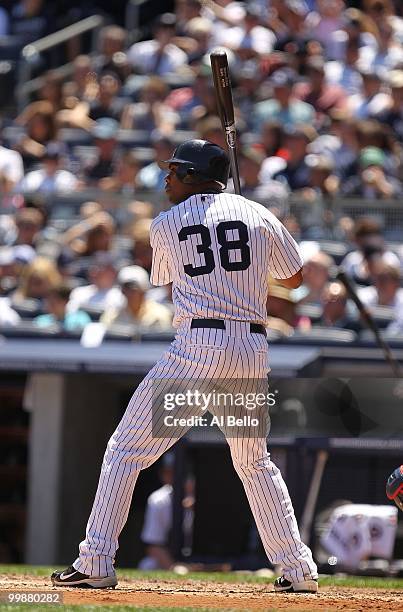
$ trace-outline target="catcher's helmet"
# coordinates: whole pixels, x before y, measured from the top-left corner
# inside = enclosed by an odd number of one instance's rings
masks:
[[[164,169],[169,169],[169,164],[177,164],[176,174],[181,182],[188,184],[196,184],[213,181],[218,183],[222,188],[226,187],[228,179],[230,162],[226,152],[219,146],[208,141],[197,139],[186,141],[178,146],[170,159],[157,162],[160,168]]]
[[[388,479],[386,486],[386,492],[388,499],[393,500],[399,509],[403,511],[403,465],[394,470]]]

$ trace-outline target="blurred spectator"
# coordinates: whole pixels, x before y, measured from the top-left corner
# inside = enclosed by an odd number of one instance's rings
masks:
[[[101,252],[97,252],[94,256],[89,269],[88,273],[90,284],[85,286],[77,287],[72,291],[67,308],[68,312],[74,312],[82,308],[89,307],[94,307],[102,311],[108,308],[121,308],[124,303],[124,297],[119,287],[116,286],[117,271],[115,259],[109,253]]]
[[[270,79],[273,89],[273,98],[257,103],[255,109],[255,123],[254,127],[256,131],[260,131],[260,128],[263,123],[271,121],[280,121],[285,127],[293,126],[304,123],[314,123],[315,112],[312,106],[296,98],[293,94],[293,88],[297,79],[297,75],[289,69],[282,69],[276,71]]]
[[[293,191],[295,191],[309,186],[311,170],[306,162],[307,150],[308,145],[315,139],[317,135],[315,129],[309,125],[300,125],[286,130],[284,147],[287,151],[287,160],[285,168],[274,174],[274,179],[284,183]]]
[[[401,185],[397,179],[386,175],[384,167],[385,163],[385,155],[382,150],[376,147],[367,147],[361,151],[359,159],[359,175],[352,177],[345,182],[342,188],[343,195],[348,196],[357,196],[364,197],[368,199],[389,198],[396,198],[401,194],[402,190]]]
[[[262,27],[261,23],[262,17],[262,7],[256,2],[251,2],[245,5],[245,17],[237,26],[226,29],[222,34],[218,43],[228,48],[233,50],[238,58],[243,61],[269,54],[273,49],[276,38],[273,32],[266,27]]]
[[[122,116],[121,127],[125,129],[133,129],[146,130],[150,132],[155,129],[159,129],[162,133],[166,134],[172,132],[179,121],[179,116],[164,101],[169,91],[168,87],[160,77],[151,77],[146,80],[139,93],[139,102],[127,105]]]
[[[27,266],[24,269],[19,280],[19,284],[16,290],[12,295],[12,303],[17,305],[27,299],[36,299],[42,306],[50,290],[60,284],[61,278],[54,263],[50,260],[44,257],[37,257]]]
[[[167,137],[156,132],[150,136],[153,144],[154,154],[154,161],[141,169],[137,177],[139,188],[149,190],[164,191],[166,171],[162,170],[159,166],[157,160],[165,160],[170,158],[174,148],[173,142]]]
[[[101,29],[99,37],[99,48],[100,54],[96,56],[94,63],[94,68],[98,74],[109,73],[113,73],[117,75],[122,84],[130,73],[130,68],[127,62],[125,51],[125,44],[127,36],[126,30],[116,25],[108,25]]]
[[[387,80],[391,90],[391,104],[378,115],[379,121],[384,124],[389,125],[400,142],[403,143],[403,70],[393,70],[388,73]]]
[[[323,155],[310,154],[305,157],[305,162],[310,169],[308,182],[308,186],[302,191],[301,195],[306,199],[312,201],[318,198],[331,198],[337,195],[339,188],[339,180],[335,173],[335,166],[332,160],[329,156]]]
[[[317,114],[317,122],[322,125],[330,110],[336,109],[342,110],[346,105],[347,98],[343,89],[337,85],[327,83],[325,79],[325,64],[323,58],[319,56],[314,56],[309,58],[306,64],[306,70],[307,82],[295,85],[294,92],[296,97],[311,105],[315,110]]]
[[[370,218],[365,217],[359,219],[355,222],[354,235],[354,240],[358,248],[347,254],[341,263],[343,270],[358,283],[363,284],[369,284],[370,282],[367,258],[376,251],[382,256],[383,260],[393,266],[399,266],[400,262],[398,257],[394,252],[386,250],[380,226],[378,222]]]
[[[185,33],[188,38],[186,39],[187,43],[186,47],[182,42],[182,49],[187,53],[189,65],[197,65],[211,49],[212,31],[212,24],[209,20],[202,17],[195,17],[186,24]],[[185,38],[176,39],[178,46],[181,40],[184,42]]]
[[[237,85],[234,91],[234,100],[235,106],[239,111],[248,126],[253,126],[253,117],[255,104],[259,101],[258,95],[258,91],[261,78],[259,65],[256,60],[248,60],[250,61],[243,62],[236,74],[236,81]]]
[[[277,36],[277,40],[276,49],[292,54],[296,50],[298,43],[306,38],[307,29],[306,26],[306,18],[309,12],[309,8],[305,0],[272,0],[270,6],[271,10],[269,14],[269,24]]]
[[[145,512],[143,530],[142,528],[141,539],[146,547],[146,556],[139,562],[139,568],[147,571],[159,569],[169,569],[173,567],[174,563],[174,559],[169,549],[169,535],[172,528],[173,510],[173,503],[174,455],[171,453],[166,453],[162,458],[162,466],[160,470],[160,479],[163,485],[151,494],[148,498]]]
[[[401,67],[403,63],[403,45],[394,36],[394,29],[388,18],[378,18],[377,23],[379,34],[379,42],[377,48],[366,49],[366,52],[362,59],[368,67],[381,73],[382,75],[387,76],[388,71]]]
[[[25,45],[34,41],[44,36],[47,32],[49,24],[48,17],[46,14],[46,3],[42,0],[21,0],[14,3],[11,12],[10,33],[15,36],[18,36],[21,45]]]
[[[322,251],[318,251],[305,260],[303,271],[304,282],[302,286],[294,291],[293,294],[298,303],[304,303],[321,304],[323,292],[330,279],[331,268],[334,264],[333,259],[328,255]]]
[[[227,145],[225,135],[221,125],[221,122],[218,116],[210,116],[198,122],[196,128],[197,126],[198,135],[201,139],[209,141],[220,146],[225,149]]]
[[[69,286],[65,284],[61,284],[50,289],[44,303],[44,309],[46,313],[38,316],[34,319],[35,324],[41,327],[47,327],[56,324],[60,324],[65,331],[78,331],[84,328],[91,320],[89,316],[86,312],[79,310],[72,312],[67,312],[67,305],[69,301],[71,290]]]
[[[4,297],[0,297],[0,326],[8,327],[12,327],[17,326],[20,320],[20,317],[16,311],[11,308],[10,304],[9,299]]]
[[[282,152],[281,151],[283,143],[284,137],[284,132],[282,126],[280,122],[273,121],[263,124],[260,134],[260,141],[265,151],[266,157],[277,156],[281,156]]]
[[[152,249],[150,243],[150,230],[152,219],[148,218],[144,218],[136,221],[133,225],[131,233],[131,236],[134,242],[133,253],[133,262],[143,268],[149,273],[151,273],[152,255]]]
[[[336,59],[344,58],[345,42],[346,39],[355,40],[360,48],[360,56],[365,57],[369,50],[378,48],[379,42],[379,32],[376,23],[371,17],[355,7],[346,9],[343,16],[345,38],[340,37],[339,55]]]
[[[164,103],[170,108],[178,113],[180,117],[181,127],[189,128],[191,118],[191,114],[194,108],[202,104],[202,98],[204,89],[211,83],[211,71],[209,67],[202,64],[193,70],[195,74],[194,82],[191,87],[182,87],[172,90],[166,98]]]
[[[373,282],[373,286],[359,288],[358,295],[365,305],[370,306],[388,306],[394,309],[396,316],[403,310],[403,290],[400,286],[401,274],[399,266],[388,264],[382,258],[378,258],[373,264],[371,278]]]
[[[14,147],[21,153],[24,163],[25,170],[30,169],[33,164],[41,160],[45,152],[45,148],[48,143],[57,140],[57,134],[55,116],[51,102],[45,101],[41,101],[30,104],[16,120],[16,123],[26,127],[26,133],[18,143]]]
[[[98,209],[97,203],[87,202],[85,205],[88,210],[87,213],[85,209],[81,212],[84,219],[71,227],[64,234],[62,238],[63,244],[71,247],[74,253],[83,257],[91,257],[98,252],[106,252],[110,251],[115,230],[115,223],[112,216],[108,213]]]
[[[339,282],[330,282],[324,289],[322,295],[323,313],[321,319],[320,324],[329,327],[337,327],[342,328],[348,325],[347,298],[346,288]]]
[[[8,244],[13,245],[28,245],[34,248],[40,232],[42,228],[44,219],[42,213],[38,210],[34,208],[27,208],[19,210],[14,216],[15,229],[15,234],[13,240]]]
[[[95,100],[91,101],[89,107],[89,118],[95,121],[106,118],[119,122],[125,105],[125,100],[118,98],[121,86],[118,77],[113,73],[106,73],[101,75],[99,82],[99,87],[98,94]]]
[[[383,82],[381,77],[375,70],[369,69],[361,69],[360,73],[362,77],[363,84],[362,91],[349,97],[347,107],[350,113],[357,119],[365,119],[369,117],[377,117],[389,107],[391,102],[390,95],[381,89]]]
[[[86,166],[84,171],[86,180],[92,184],[97,183],[99,179],[110,176],[114,173],[117,163],[119,151],[117,144],[117,137],[119,125],[115,119],[104,117],[97,120],[92,130],[92,135],[94,139],[94,143],[96,148],[96,157],[94,161]]]
[[[94,87],[95,76],[93,72],[94,69],[91,57],[87,55],[79,55],[74,59],[73,66],[72,81],[69,81],[64,84],[64,98],[70,97],[79,100],[91,100],[97,94],[97,88]],[[72,102],[69,107],[73,105]]]
[[[334,84],[340,86],[348,95],[357,94],[362,90],[363,80],[357,66],[357,62],[359,58],[359,47],[356,40],[351,40],[349,39],[346,45],[344,62],[343,60],[336,60],[328,61],[325,65],[325,71],[326,79],[329,84]]]
[[[200,104],[194,107],[191,112],[189,120],[191,129],[200,130],[200,124],[216,117],[217,117],[217,107],[216,96],[214,86],[209,82],[200,93]]]
[[[0,145],[0,194],[2,195],[10,193],[19,182],[20,182],[24,175],[23,161],[21,155],[17,152]]]
[[[193,19],[201,17],[202,6],[202,2],[199,0],[175,0],[175,13],[177,21],[176,24],[177,31],[180,36],[186,33],[187,26],[189,22]]]
[[[123,267],[119,272],[118,277],[118,283],[125,298],[126,302],[124,306],[118,307],[111,307],[106,309],[100,320],[104,325],[108,326],[115,323],[122,324],[137,324],[143,327],[151,328],[168,329],[172,328],[172,315],[168,308],[146,297],[146,293],[150,289],[149,276],[146,270],[136,265]]]
[[[56,112],[63,107],[63,80],[57,72],[58,71],[48,70],[43,77],[43,84],[38,93],[39,100],[49,102],[52,106],[54,112]],[[28,106],[25,110],[29,109]]]
[[[279,203],[278,199],[282,205],[287,200],[288,190],[284,184],[269,179],[262,183],[261,168],[265,155],[261,148],[249,147],[244,147],[241,151],[239,156],[240,176],[242,187],[242,193],[244,197],[260,202],[267,206],[273,206]]]
[[[136,188],[136,179],[141,167],[140,162],[132,151],[121,154],[115,170],[112,176],[101,178],[97,186],[104,191],[110,191],[127,195],[134,195]]]
[[[47,144],[42,160],[42,166],[39,170],[34,170],[28,173],[17,187],[18,191],[31,193],[40,192],[48,194],[55,193],[71,192],[77,189],[79,182],[75,175],[63,168],[63,155],[64,151],[62,146],[56,142]]]
[[[306,28],[310,30],[312,38],[319,41],[324,47],[326,58],[333,59],[339,56],[340,49],[339,36],[339,32],[343,27],[344,23],[343,16],[343,11],[346,3],[342,0],[317,0],[316,5],[316,11],[309,14],[306,23]]]
[[[176,27],[176,18],[174,14],[170,13],[165,13],[157,17],[153,25],[153,39],[135,43],[128,51],[128,59],[135,71],[141,74],[155,74],[162,76],[176,72],[187,64],[187,55],[173,43]]]
[[[33,248],[27,245],[18,245],[13,247],[6,246],[4,247],[0,247],[0,295],[9,295],[17,288],[18,280],[22,273],[24,267],[31,263],[36,256],[36,254]]]

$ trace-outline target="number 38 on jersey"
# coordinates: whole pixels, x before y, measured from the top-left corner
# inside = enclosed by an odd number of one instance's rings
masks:
[[[218,224],[215,229],[218,244],[220,245],[218,250],[219,262],[215,261],[214,253],[211,247],[212,243],[212,237],[209,228],[201,224],[183,227],[178,234],[179,242],[187,241],[190,236],[197,235],[198,238],[196,248],[197,252],[204,257],[204,264],[196,266],[190,262],[184,265],[184,271],[188,276],[193,277],[206,274],[210,274],[218,264],[228,272],[233,272],[245,270],[250,266],[251,260],[249,242],[249,237],[247,225],[244,222],[237,220],[225,221]],[[236,238],[230,238],[228,234],[232,230],[231,235],[237,234]]]

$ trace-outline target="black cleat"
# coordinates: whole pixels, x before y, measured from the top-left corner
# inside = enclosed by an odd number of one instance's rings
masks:
[[[115,588],[117,581],[116,575],[101,577],[91,577],[80,572],[70,565],[68,568],[62,571],[55,571],[51,576],[53,586],[64,587],[96,588]]]
[[[315,579],[308,579],[303,581],[297,582],[291,582],[281,575],[274,583],[274,588],[275,592],[281,592],[304,593],[316,593],[318,590],[318,581]]]

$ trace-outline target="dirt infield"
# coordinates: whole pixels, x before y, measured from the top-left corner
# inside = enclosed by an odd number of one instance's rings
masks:
[[[64,604],[101,605],[128,605],[136,607],[148,606],[152,607],[229,609],[236,610],[264,610],[313,611],[317,610],[355,611],[390,610],[403,612],[403,592],[398,590],[387,591],[382,589],[357,588],[328,586],[321,589],[317,595],[295,594],[281,595],[272,593],[272,585],[243,583],[222,583],[193,580],[121,580],[116,590],[63,589]],[[11,574],[0,578],[0,590],[55,592],[47,578]]]

